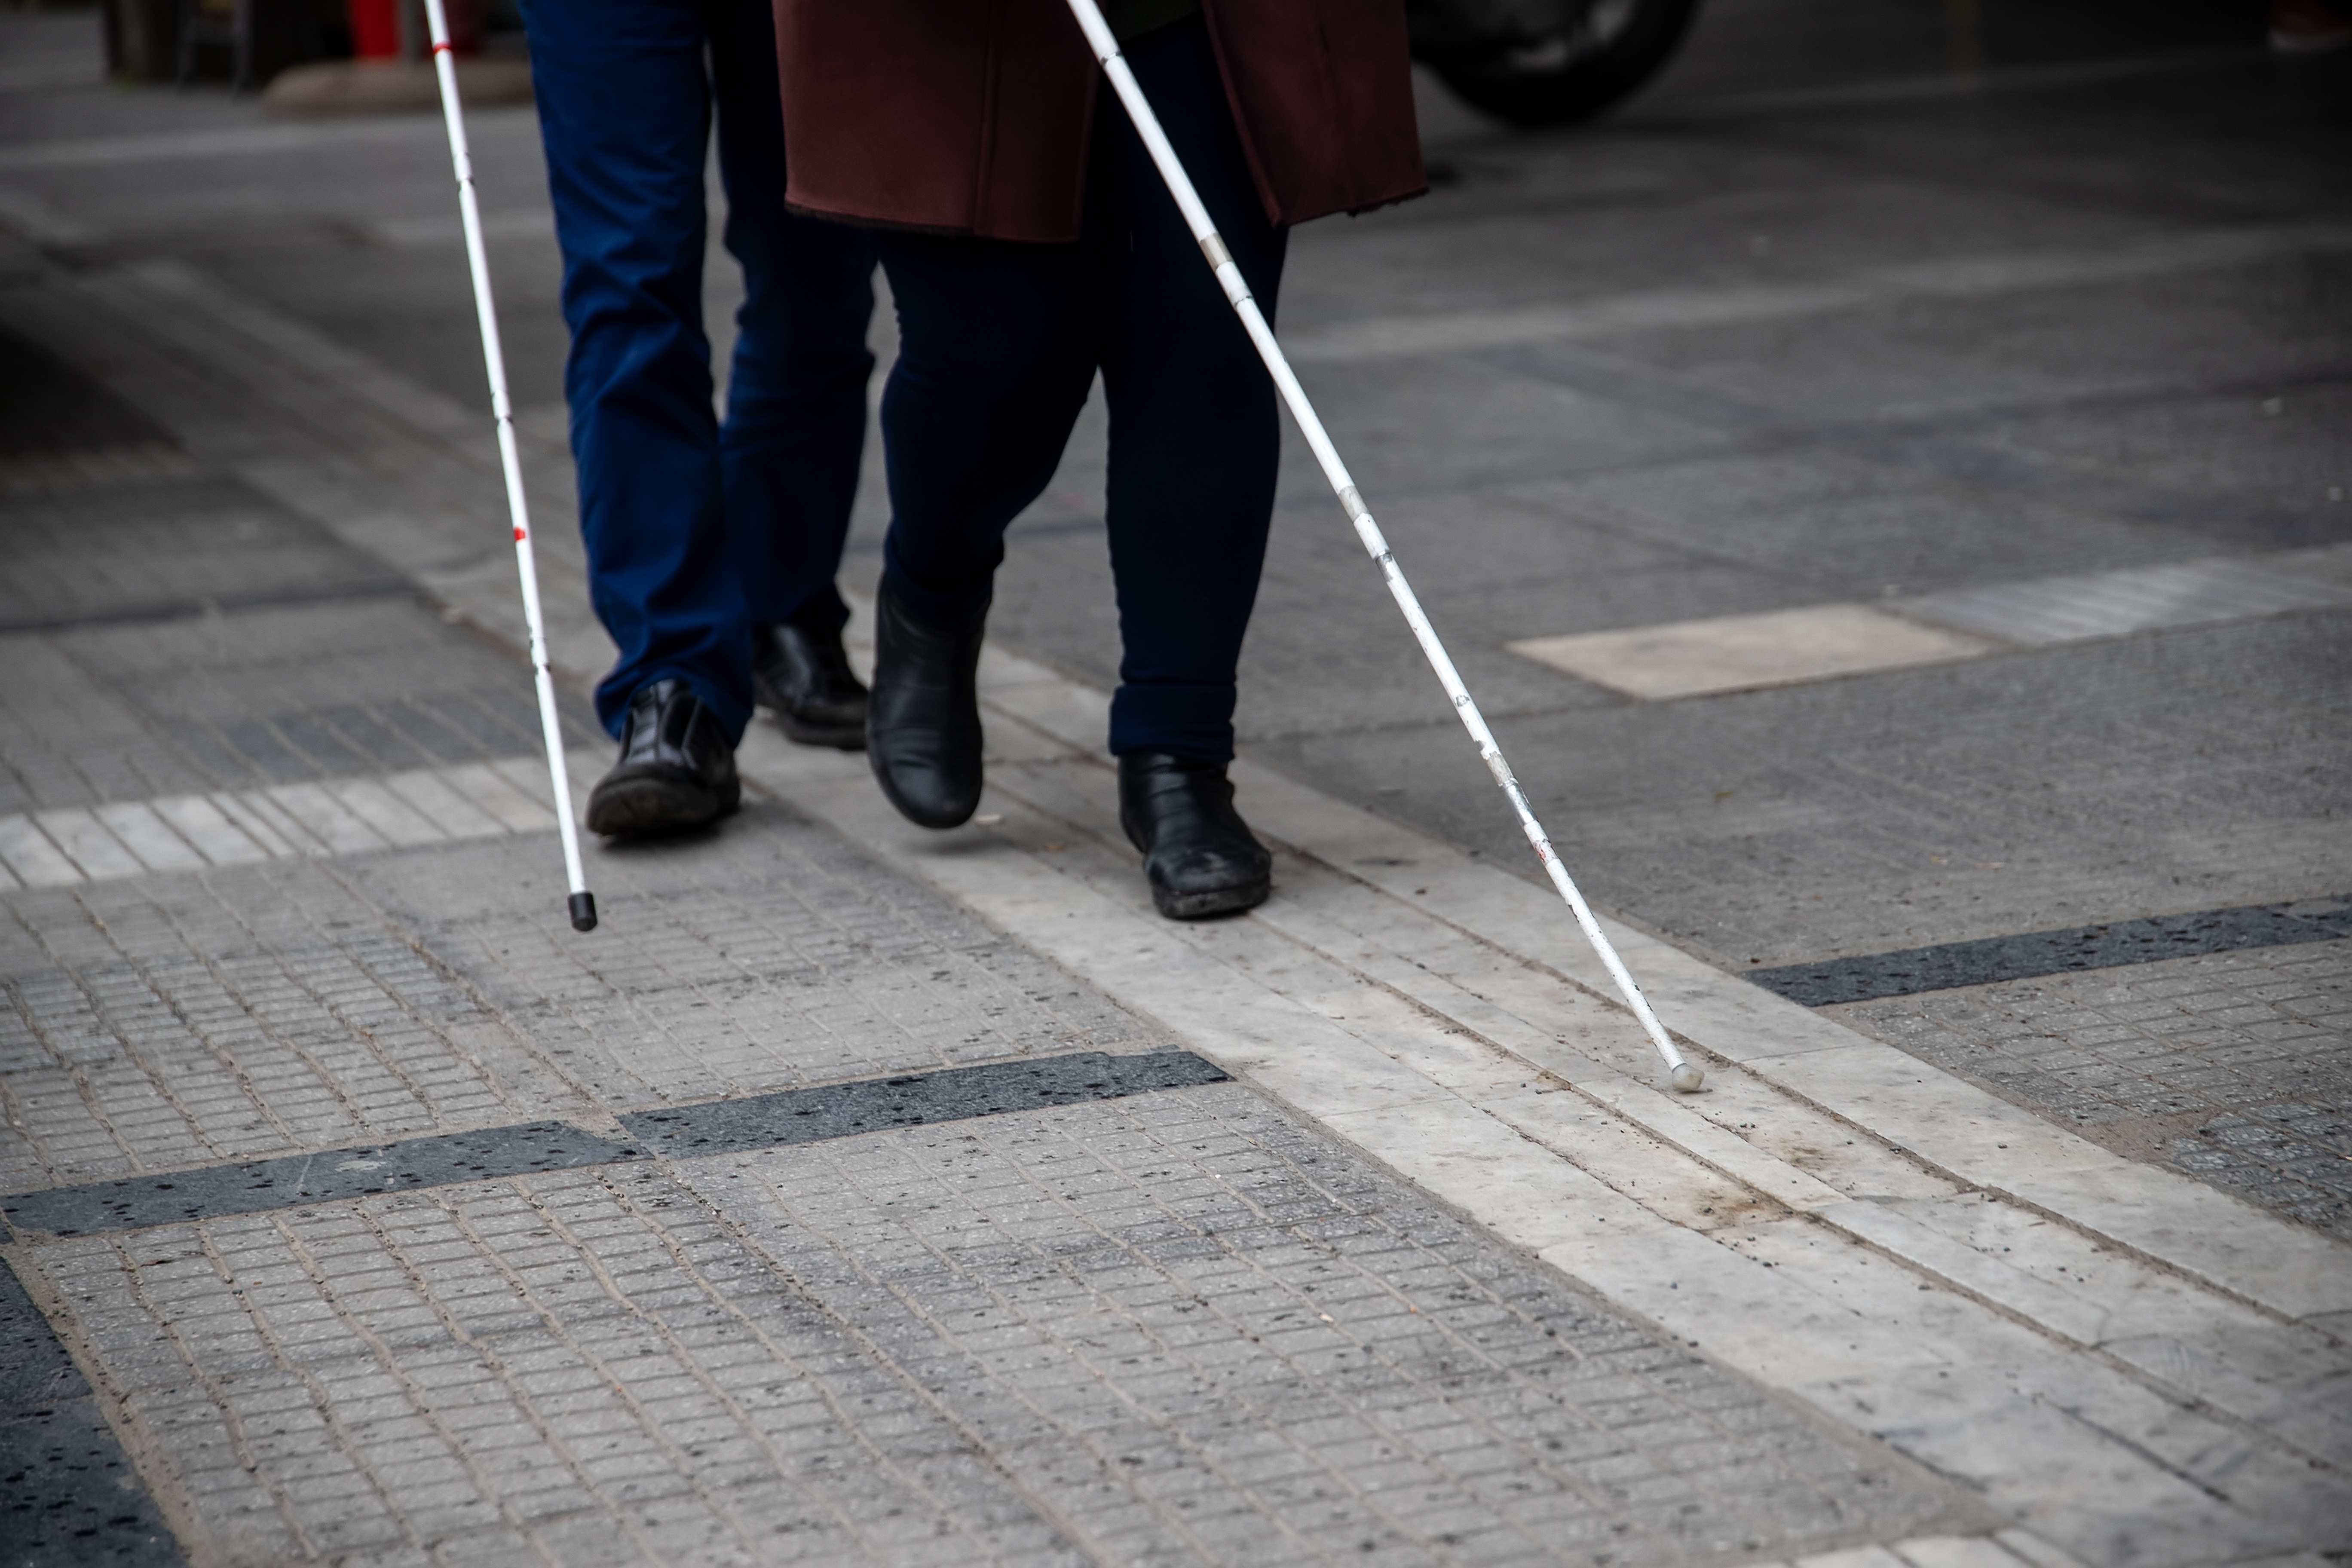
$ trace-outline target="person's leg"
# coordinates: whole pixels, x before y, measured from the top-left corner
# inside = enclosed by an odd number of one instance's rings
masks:
[[[712,76],[717,101],[719,166],[730,201],[723,242],[741,266],[745,282],[720,441],[727,518],[750,618],[755,626],[802,618],[837,631],[848,614],[834,584],[857,485],[866,418],[866,387],[875,362],[865,341],[873,307],[874,237],[871,231],[793,214],[783,205],[786,167],[772,11],[767,0],[709,0]]]
[[[1235,913],[1262,902],[1271,892],[1271,858],[1235,809],[1229,778],[1237,662],[1262,566],[1279,454],[1279,430],[1272,384],[1124,112],[1107,105],[1093,164],[1090,206],[1100,226],[1103,372],[1109,411],[1108,531],[1123,637],[1122,680],[1112,703],[1110,748],[1118,755],[1121,826],[1141,852],[1156,908],[1173,919]],[[1135,40],[1126,53],[1227,247],[1271,321],[1286,240],[1264,217],[1234,126],[1206,28],[1196,18]]]
[[[962,623],[985,613],[1006,527],[1049,483],[1094,376],[1090,277],[1083,244],[1048,246],[886,232],[879,243],[900,326],[900,350],[885,391],[880,416],[893,515],[885,550],[885,581],[918,618],[942,626]]]
[[[669,679],[683,681],[733,742],[751,715],[750,639],[724,521],[718,432],[700,305],[705,234],[703,173],[709,122],[703,12],[692,0],[525,0],[536,90],[564,268],[563,310],[572,340],[565,375],[593,605],[621,654],[596,693],[599,716],[618,735],[635,693]]]
[[[1049,481],[1093,376],[1091,283],[1084,244],[1040,247],[890,233],[880,247],[899,317],[901,348],[882,403],[886,460],[893,508],[877,609],[875,679],[867,727],[868,761],[885,795],[908,819],[934,829],[960,826],[978,805],[983,776],[975,671],[1004,528]]]
[[[1113,752],[1153,752],[1221,764],[1232,759],[1236,666],[1263,564],[1279,458],[1279,418],[1273,384],[1123,110],[1106,100],[1089,205],[1102,210],[1102,363],[1110,422],[1108,523],[1123,641],[1121,684],[1112,702],[1110,744]],[[1196,18],[1143,37],[1127,51],[1139,79],[1225,243],[1271,322],[1286,237],[1264,217],[1204,26]]]

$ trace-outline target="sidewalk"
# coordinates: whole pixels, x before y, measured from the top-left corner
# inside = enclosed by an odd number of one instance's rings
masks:
[[[1887,1568],[2323,1568],[2352,1536],[2352,1252],[2325,1204],[2202,1183],[1982,1086],[1988,1037],[2023,1083],[2070,1070],[2059,1049],[2126,1052],[2162,987],[2325,998],[2342,965],[2333,903],[2289,900],[2274,944],[2048,980],[2025,1020],[1975,989],[1924,999],[1873,988],[1889,952],[1808,943],[1759,986],[1630,923],[1614,927],[1663,1014],[1708,1068],[1707,1093],[1678,1098],[1547,891],[1294,765],[1242,764],[1253,820],[1278,847],[1277,897],[1249,920],[1182,927],[1153,917],[1110,811],[1099,689],[1001,646],[984,662],[992,790],[973,828],[926,836],[892,816],[856,757],[747,742],[747,810],[707,840],[590,855],[604,927],[570,932],[522,666],[494,456],[471,405],[183,262],[30,243],[23,201],[0,247],[0,509],[1,790],[0,1205],[7,1215],[6,1504],[38,1563],[1544,1563]],[[576,695],[609,656],[583,599],[561,433],[535,425],[525,447],[576,774],[592,778],[608,749]],[[2247,1084],[2274,1084],[2293,1042],[2232,1058]],[[1978,931],[1948,923],[1917,951],[1960,964]],[[1303,331],[1334,362],[1371,340]]]
[[[1530,1561],[1598,1551],[1618,1563],[1755,1560],[1992,1523],[1948,1485],[1786,1402],[1517,1251],[1103,995],[767,795],[709,841],[594,857],[607,924],[588,940],[563,929],[551,831],[497,822],[528,743],[527,685],[511,659],[376,577],[330,533],[85,381],[19,350],[43,396],[136,439],[28,455],[12,467],[11,535],[83,596],[11,635],[13,668],[43,659],[42,707],[11,701],[8,752],[41,790],[31,821],[73,847],[81,792],[226,802],[244,838],[119,835],[114,863],[89,848],[7,896],[10,1262],[85,1370],[152,1500],[126,1513],[71,1449],[36,1470],[43,1524],[175,1535],[194,1563],[484,1561],[535,1552],[559,1562]],[[269,586],[277,602],[197,605],[205,574]],[[378,436],[375,410],[310,402],[322,424]],[[105,308],[86,296],[46,320],[100,330]],[[842,1084],[807,1142],[808,1085]],[[152,520],[209,513],[220,523],[162,535]],[[34,1560],[82,1560],[57,1531]]]

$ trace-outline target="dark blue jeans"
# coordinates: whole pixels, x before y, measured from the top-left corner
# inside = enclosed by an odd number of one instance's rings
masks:
[[[893,517],[885,553],[888,583],[920,620],[965,624],[987,605],[1006,527],[1047,485],[1099,367],[1110,417],[1107,524],[1122,634],[1121,683],[1111,705],[1111,750],[1161,750],[1214,762],[1232,758],[1236,666],[1263,564],[1280,447],[1274,387],[1121,108],[1105,85],[1099,105],[1081,239],[1071,245],[1032,245],[899,233],[881,236],[881,254],[898,312],[902,345],[881,408]],[[1266,220],[1249,173],[1205,30],[1197,18],[1143,37],[1126,53],[1221,234],[1270,320],[1286,238]]]
[[[855,492],[864,436],[874,254],[869,234],[789,214],[775,51],[769,0],[525,0],[536,91],[564,270],[562,305],[572,338],[565,379],[593,604],[621,656],[597,691],[598,712],[616,733],[633,692],[659,679],[682,677],[738,739],[752,710],[750,626],[803,614],[846,618],[834,583]],[[717,417],[701,304],[706,241],[705,167],[715,102],[719,167],[730,206],[723,238],[746,281],[723,426]]]

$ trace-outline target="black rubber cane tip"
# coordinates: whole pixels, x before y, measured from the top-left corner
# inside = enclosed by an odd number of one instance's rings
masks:
[[[570,894],[568,903],[571,923],[575,931],[584,932],[597,929],[598,920],[594,898],[592,892],[581,891]]]

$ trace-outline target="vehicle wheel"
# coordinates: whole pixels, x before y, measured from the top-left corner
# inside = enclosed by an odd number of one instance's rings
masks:
[[[1485,61],[1436,61],[1435,69],[1452,90],[1475,108],[1512,123],[1531,126],[1572,122],[1599,115],[1645,84],[1667,63],[1683,41],[1701,0],[1600,0],[1581,24],[1569,31]]]

